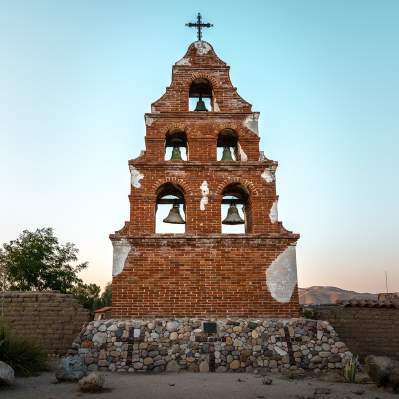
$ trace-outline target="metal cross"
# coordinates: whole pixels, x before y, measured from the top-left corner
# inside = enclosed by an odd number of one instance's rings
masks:
[[[194,27],[197,28],[197,33],[198,41],[201,41],[202,38],[202,34],[201,29],[205,27],[208,28],[213,27],[213,24],[209,23],[202,23],[202,18],[200,13],[198,13],[197,17],[197,21],[196,23],[190,22],[191,23],[186,23],[186,26],[190,27]]]

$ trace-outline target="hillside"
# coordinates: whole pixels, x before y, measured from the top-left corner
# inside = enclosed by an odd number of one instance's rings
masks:
[[[339,300],[363,299],[376,300],[377,298],[377,294],[365,293],[359,293],[354,291],[350,291],[342,289],[336,287],[322,286],[313,286],[306,288],[299,288],[299,299],[301,304],[332,304]]]

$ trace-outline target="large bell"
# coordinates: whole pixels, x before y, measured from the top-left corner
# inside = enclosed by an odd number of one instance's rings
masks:
[[[233,157],[232,156],[230,147],[224,147],[222,156],[221,161],[233,161]]]
[[[174,146],[172,152],[172,154],[170,159],[171,161],[182,160],[180,148],[178,146]]]
[[[179,204],[173,204],[172,208],[171,208],[167,217],[163,219],[164,224],[165,223],[178,224],[185,224],[185,222],[183,218],[181,216],[179,210]]]
[[[245,223],[243,219],[241,217],[235,203],[231,203],[228,210],[226,218],[222,221],[222,224],[229,225],[234,225],[243,224]]]
[[[202,101],[202,96],[200,96],[196,106],[195,111],[208,111],[203,100]]]

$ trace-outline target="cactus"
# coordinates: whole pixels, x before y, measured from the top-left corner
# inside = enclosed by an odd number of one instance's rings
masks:
[[[355,383],[356,375],[359,362],[358,361],[358,356],[356,355],[351,355],[350,357],[345,364],[343,368],[343,375],[346,382],[351,383]]]

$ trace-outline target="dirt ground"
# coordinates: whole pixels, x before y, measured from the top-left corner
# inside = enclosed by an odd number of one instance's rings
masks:
[[[101,393],[80,393],[77,384],[71,383],[56,383],[53,373],[44,373],[37,377],[23,378],[17,379],[14,387],[0,387],[0,399],[69,399],[73,398],[106,399],[177,399],[181,398],[204,399],[210,398],[249,399],[275,398],[288,399],[331,399],[353,399],[357,398],[372,399],[399,398],[388,390],[379,388],[372,384],[349,384],[326,381],[326,378],[307,378],[292,380],[278,375],[270,375],[273,381],[271,385],[264,385],[261,377],[253,374],[237,373],[185,373],[148,375],[142,374],[129,374],[105,373],[106,389]],[[317,389],[324,389],[324,392],[315,393]]]

